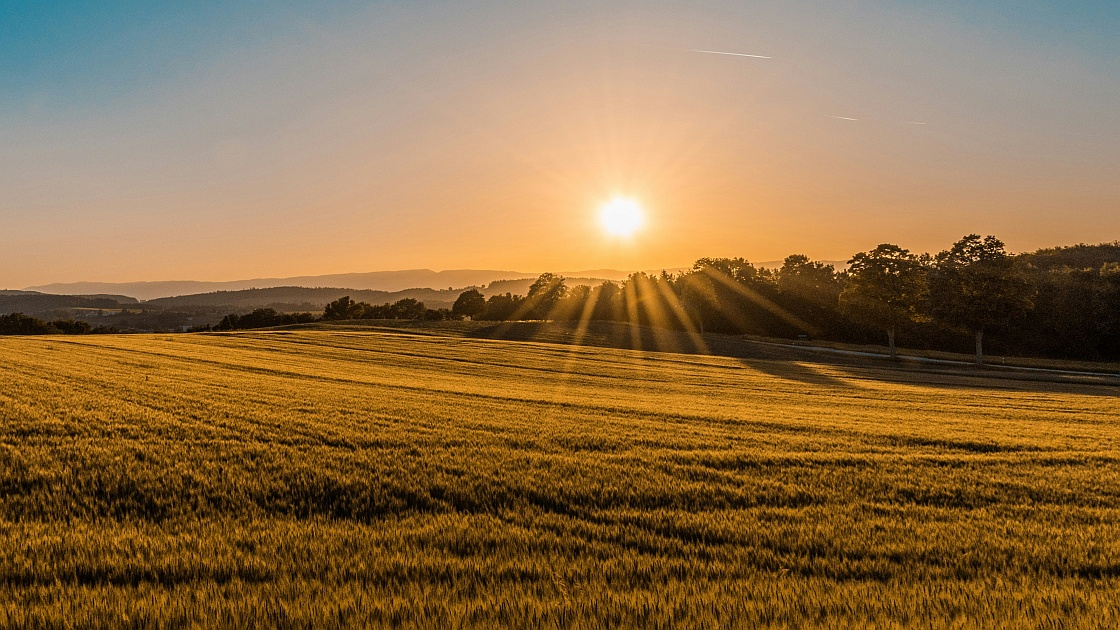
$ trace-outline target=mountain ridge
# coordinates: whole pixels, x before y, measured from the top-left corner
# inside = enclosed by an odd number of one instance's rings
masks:
[[[94,282],[86,281],[48,284],[26,287],[21,291],[60,295],[124,295],[143,301],[225,291],[236,291],[285,287],[336,288],[393,293],[413,289],[453,290],[474,287],[485,287],[496,281],[532,279],[539,276],[541,272],[461,269],[436,271],[429,269],[407,269],[401,270],[345,273],[222,281],[173,280],[163,281],[109,282]],[[633,272],[611,269],[553,272],[566,277],[619,281],[624,279]],[[778,267],[782,261],[766,261],[754,264],[759,267]],[[665,271],[676,273],[690,267],[664,267]],[[646,273],[660,273],[663,269],[649,269]],[[836,261],[825,261],[839,266],[844,263]]]

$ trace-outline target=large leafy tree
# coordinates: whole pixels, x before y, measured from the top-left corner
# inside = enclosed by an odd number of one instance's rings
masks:
[[[529,288],[526,296],[529,306],[529,315],[535,319],[551,319],[556,306],[567,294],[568,290],[564,277],[551,273],[542,273]]]
[[[762,329],[751,301],[751,297],[758,297],[759,273],[757,268],[745,258],[715,258],[705,257],[697,260],[690,271],[677,280],[686,309],[695,312],[699,329],[705,329],[729,332],[742,332],[761,333]]]
[[[1107,357],[1120,357],[1120,263],[1106,263],[1099,269],[1100,277],[1098,292],[1097,307],[1093,314],[1096,321],[1100,342],[1100,351]]]
[[[522,310],[523,297],[508,292],[504,294],[496,294],[492,295],[487,299],[486,308],[480,316],[480,319],[496,321],[507,321],[515,319]]]
[[[364,310],[367,305],[361,302],[352,301],[349,296],[344,296],[326,305],[322,319],[325,320],[344,320],[355,319],[361,317]]]
[[[456,315],[474,318],[483,313],[486,308],[486,300],[482,293],[476,289],[469,289],[461,293],[453,305],[452,309],[452,313]]]
[[[705,257],[697,260],[694,264],[692,269],[694,273],[698,272],[710,275],[718,275],[739,283],[748,283],[758,278],[759,272],[757,268],[746,259],[741,257],[731,258],[715,258]]]
[[[819,307],[835,306],[842,286],[840,279],[833,265],[811,260],[805,255],[796,254],[787,256],[777,274],[777,287],[783,293]]]
[[[424,303],[412,298],[404,298],[393,303],[389,309],[391,318],[396,319],[424,319],[427,311]]]
[[[920,318],[920,307],[926,292],[926,269],[921,260],[907,250],[892,244],[881,244],[870,251],[858,253],[849,261],[848,280],[839,298],[840,305],[843,311],[855,320],[884,329],[887,334],[891,357],[896,359],[896,336],[899,325]]]
[[[973,233],[959,240],[950,249],[937,254],[935,261],[935,271],[931,283],[932,310],[934,317],[950,325],[968,330],[975,335],[976,363],[983,364],[983,337],[986,328],[1003,323],[1032,307],[1033,287],[1028,278],[1017,267],[1013,258],[1006,253],[1003,242],[993,236],[982,237]]]
[[[593,290],[589,298],[594,302],[591,318],[598,320],[623,320],[621,289],[615,282],[605,281]]]

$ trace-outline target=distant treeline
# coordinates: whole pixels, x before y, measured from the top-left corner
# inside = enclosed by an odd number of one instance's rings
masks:
[[[433,320],[462,319],[447,309],[429,309],[421,302],[412,298],[405,298],[392,303],[373,305],[364,302],[354,301],[347,295],[326,305],[323,313],[317,316],[309,312],[295,313],[281,313],[271,308],[261,308],[244,315],[231,314],[224,317],[221,322],[211,327],[198,328],[194,330],[206,330],[223,331],[262,328],[284,325],[310,323],[321,321],[333,321],[363,319]]]
[[[229,330],[311,322],[359,319],[426,319],[620,321],[672,329],[791,338],[805,337],[859,343],[887,342],[893,354],[897,338],[910,347],[974,352],[981,362],[985,345],[1001,354],[1093,359],[1120,359],[1120,242],[1046,249],[1027,254],[1009,255],[1000,239],[970,234],[938,254],[917,254],[888,243],[851,257],[846,271],[801,255],[789,255],[779,269],[758,268],[742,258],[702,258],[683,274],[632,274],[624,282],[568,287],[563,276],[543,273],[523,296],[508,293],[485,296],[475,288],[462,292],[451,309],[431,310],[415,299],[403,299],[392,304],[372,305],[345,297],[328,304],[320,317],[310,313],[284,314],[268,308],[226,317],[214,330]]]
[[[624,282],[569,286],[563,277],[546,272],[536,279],[524,296],[507,293],[485,296],[475,288],[462,292],[451,309],[430,309],[412,297],[376,306],[344,297],[328,304],[322,313],[282,313],[269,307],[227,316],[218,324],[193,330],[236,330],[304,323],[358,319],[446,320],[467,318],[492,321],[537,320],[579,321],[608,320],[690,331],[756,335],[785,338],[805,337],[856,343],[888,343],[893,353],[897,339],[908,347],[975,352],[979,362],[986,347],[998,354],[1103,360],[1120,360],[1120,242],[1052,248],[1018,255],[1008,254],[999,238],[968,235],[938,254],[916,254],[891,243],[852,256],[845,271],[801,255],[789,255],[779,269],[758,268],[743,258],[702,258],[682,274],[631,274]],[[28,334],[105,332],[73,320],[46,322],[15,313],[0,319],[0,334]]]
[[[853,256],[844,272],[802,255],[789,255],[780,269],[757,268],[742,258],[702,258],[686,273],[652,275],[637,272],[620,284],[607,282],[595,287],[567,287],[562,276],[542,274],[524,296],[500,293],[486,298],[475,289],[461,293],[451,313],[483,320],[545,319],[574,321],[615,320],[676,329],[792,338],[805,337],[860,343],[887,341],[893,355],[897,337],[912,347],[974,352],[981,362],[985,340],[1000,354],[1096,359],[1120,359],[1120,243],[1047,249],[1020,255],[1008,254],[999,238],[968,235],[938,254],[917,254],[888,243]]]
[[[118,332],[115,328],[102,326],[95,327],[84,321],[69,319],[57,319],[50,322],[20,313],[12,313],[5,315],[0,315],[0,335],[33,335],[56,334],[97,334]]]

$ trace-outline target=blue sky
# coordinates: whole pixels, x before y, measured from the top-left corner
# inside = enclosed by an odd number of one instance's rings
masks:
[[[314,3],[285,0],[232,2],[198,1],[187,3],[111,0],[100,2],[45,2],[29,0],[6,0],[0,4],[0,76],[8,96],[48,93],[80,102],[84,95],[99,95],[89,88],[126,90],[139,85],[166,80],[185,67],[220,59],[227,49],[251,46],[265,40],[293,35],[304,21],[332,22],[360,12],[364,3],[350,2]],[[990,1],[944,0],[936,2],[901,2],[857,3],[880,10],[901,7],[922,7],[950,15],[964,23],[1010,32],[1047,45],[1078,48],[1106,64],[1120,60],[1120,2],[1101,0],[1066,2],[1051,0],[1013,0]]]
[[[111,0],[100,2],[45,2],[5,0],[0,5],[0,80],[11,89],[3,91],[10,105],[22,99],[49,98],[52,106],[65,107],[124,95],[143,86],[174,80],[180,72],[219,61],[232,49],[249,47],[290,35],[305,21],[340,19],[353,12],[355,4],[336,3],[325,7],[293,2],[143,2]]]

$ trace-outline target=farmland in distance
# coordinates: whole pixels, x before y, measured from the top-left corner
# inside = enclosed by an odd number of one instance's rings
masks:
[[[0,338],[0,627],[239,627],[752,627],[1117,627],[1120,620],[1120,406],[1116,387],[900,370],[890,366],[657,352],[381,329],[326,329],[220,334]]]

